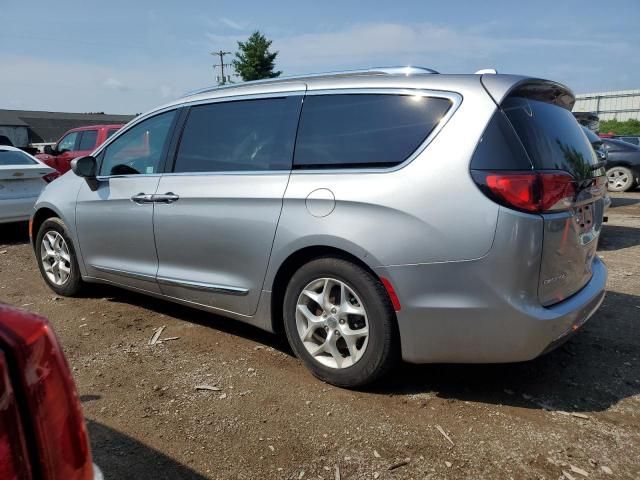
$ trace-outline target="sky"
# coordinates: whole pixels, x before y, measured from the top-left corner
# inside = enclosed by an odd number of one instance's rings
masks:
[[[467,1],[400,0],[393,2],[335,0],[297,1],[129,0],[0,0],[0,108],[80,112],[140,113],[197,88],[216,84],[212,50],[237,51],[237,43],[258,29],[273,41],[272,49],[279,51],[275,66],[286,75],[383,66],[413,65],[431,67],[443,73],[471,73],[482,68],[495,68],[502,73],[525,74],[564,82],[577,93],[640,88],[640,0],[614,1],[591,0]]]

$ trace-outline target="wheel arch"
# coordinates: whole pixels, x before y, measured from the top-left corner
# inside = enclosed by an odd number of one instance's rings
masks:
[[[29,228],[30,238],[31,243],[33,248],[35,248],[35,243],[39,230],[41,226],[47,219],[55,217],[62,219],[64,221],[60,213],[55,210],[49,206],[41,206],[35,211],[30,220]]]
[[[363,268],[370,273],[384,285],[379,276],[371,266],[355,255],[343,249],[337,247],[325,245],[311,245],[299,249],[289,254],[281,264],[275,274],[271,287],[271,303],[270,307],[271,315],[271,328],[273,332],[280,333],[284,332],[284,323],[282,307],[287,286],[291,278],[297,270],[305,264],[315,259],[330,256],[344,259],[353,263]]]

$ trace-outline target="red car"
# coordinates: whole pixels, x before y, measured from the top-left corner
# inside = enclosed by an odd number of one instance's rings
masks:
[[[93,150],[103,143],[123,126],[122,124],[116,124],[114,125],[96,125],[74,128],[65,133],[62,138],[58,141],[54,147],[45,146],[45,154],[36,154],[36,157],[62,174],[66,173],[70,168],[70,162],[75,158],[91,154]]]
[[[86,428],[75,386],[67,363],[54,332],[46,319],[0,304],[0,480],[98,480],[103,476],[93,464]]]

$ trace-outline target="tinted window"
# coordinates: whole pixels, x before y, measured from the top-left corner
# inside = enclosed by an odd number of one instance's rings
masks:
[[[166,141],[175,115],[175,110],[154,116],[139,123],[123,134],[107,147],[102,156],[100,175],[154,174],[158,172],[161,166]]]
[[[23,152],[19,151],[5,150],[0,149],[0,166],[21,165],[31,165],[39,163],[33,159]]]
[[[612,152],[617,152],[624,151],[624,152],[637,150],[632,145],[620,140],[612,141],[608,140],[604,140],[605,148]]]
[[[370,166],[391,166],[401,163],[411,155],[433,130],[452,104],[448,99],[405,95],[377,94],[310,95],[305,98],[297,139],[294,166],[298,168],[324,168]]]
[[[215,103],[192,107],[184,128],[177,155],[174,172],[182,172],[260,171],[290,169],[301,96],[290,97]]]
[[[109,131],[108,129],[105,140],[109,138],[119,130],[120,129],[110,129]]]
[[[536,169],[547,169],[564,170],[573,174],[577,179],[581,179],[593,176],[594,171],[591,167],[598,162],[597,158],[593,149],[578,123],[570,111],[556,105],[524,98],[515,97],[506,99],[503,103],[502,107],[517,133]]]
[[[81,132],[79,145],[77,150],[92,150],[95,148],[97,137],[97,130],[89,130]]]
[[[522,145],[513,128],[502,111],[498,110],[493,116],[479,141],[473,156],[471,164],[471,169],[490,170],[531,170],[532,166]]]
[[[71,132],[62,139],[58,144],[56,148],[58,152],[69,151],[73,151],[77,140],[78,132]]]
[[[635,145],[639,145],[640,143],[640,137],[618,137],[619,139],[624,141]]]

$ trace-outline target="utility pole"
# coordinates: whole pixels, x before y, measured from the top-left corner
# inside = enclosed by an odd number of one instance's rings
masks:
[[[210,54],[215,56],[219,56],[220,60],[220,64],[213,65],[214,69],[219,66],[221,70],[221,74],[218,78],[218,83],[223,85],[230,81],[230,75],[229,78],[225,77],[225,73],[224,71],[225,67],[230,67],[233,65],[228,63],[226,65],[224,62],[224,56],[232,53],[231,52],[227,52],[220,50],[216,52],[211,52]]]

